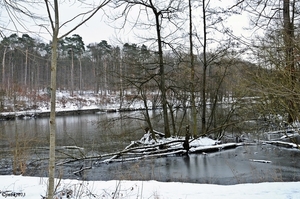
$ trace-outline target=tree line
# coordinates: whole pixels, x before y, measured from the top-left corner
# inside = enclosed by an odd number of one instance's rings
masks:
[[[123,76],[128,76],[131,70],[130,67],[125,59],[129,60],[140,59],[135,55],[140,55],[143,60],[142,56],[146,56],[150,57],[150,52],[145,45],[139,47],[135,44],[130,44],[126,43],[122,48],[108,44],[108,42],[104,40],[98,43],[90,44],[86,46],[83,41],[81,36],[75,34],[59,41],[58,52],[58,58],[57,85],[60,90],[67,90],[73,93],[75,90],[80,92],[87,91],[91,91],[105,95],[105,94],[118,91],[118,87],[120,83],[121,71]],[[1,40],[0,47],[2,64],[1,65],[1,89],[7,94],[19,91],[27,92],[36,91],[49,87],[50,83],[50,73],[51,43],[45,43],[31,37],[27,33],[20,36],[13,34]]]
[[[205,1],[193,6],[193,2],[172,1],[168,4],[150,1],[125,1],[112,2],[114,7],[123,9],[120,15],[114,15],[116,19],[124,20],[124,24],[130,22],[127,17],[135,7],[141,8],[151,20],[146,21],[141,17],[134,22],[134,28],[151,27],[156,36],[142,39],[151,46],[126,43],[119,46],[111,44],[104,40],[97,43],[85,45],[80,35],[74,34],[70,36],[69,32],[61,37],[57,38],[57,71],[56,81],[58,90],[68,90],[73,96],[75,91],[81,94],[87,91],[103,96],[110,94],[118,94],[121,108],[123,99],[127,97],[137,97],[143,101],[146,108],[151,100],[151,107],[162,106],[167,136],[170,136],[169,122],[173,118],[168,113],[178,106],[191,108],[190,119],[193,135],[206,134],[210,127],[216,125],[213,118],[217,118],[215,111],[218,104],[224,100],[233,99],[236,103],[238,98],[243,101],[246,97],[256,97],[256,113],[263,115],[279,112],[287,114],[289,124],[298,119],[297,91],[298,46],[297,39],[298,32],[296,20],[298,16],[298,5],[296,1],[275,2],[268,0],[263,4],[259,2],[238,1],[225,9]],[[53,41],[45,43],[26,34],[20,35],[12,34],[3,38],[0,44],[0,56],[2,61],[1,74],[1,95],[14,99],[18,93],[31,93],[34,97],[40,90],[53,90],[50,85],[50,78],[53,49]],[[262,29],[264,34],[248,40],[241,37],[237,38],[223,23],[229,16],[243,12],[249,13],[252,27]],[[219,40],[214,38],[216,34],[223,35]],[[200,125],[197,119],[197,115],[201,115]],[[247,61],[243,60],[242,56],[247,55]],[[206,105],[212,105],[208,110]],[[200,20],[194,16],[201,16]],[[276,102],[282,106],[275,106]],[[96,13],[98,7],[94,7]],[[152,129],[149,121],[150,131]],[[257,99],[261,100],[259,104]]]
[[[122,47],[114,46],[103,40],[101,42],[85,45],[80,35],[75,34],[59,41],[58,54],[57,83],[58,89],[69,91],[73,94],[74,91],[81,93],[89,91],[99,95],[116,94],[137,94],[144,86],[154,94],[157,90],[157,79],[159,75],[159,69],[156,63],[157,58],[157,52],[150,50],[147,46],[143,45],[139,46],[136,44],[125,43]],[[36,92],[47,89],[50,83],[50,71],[51,43],[45,43],[31,37],[27,33],[20,36],[13,34],[4,38],[0,43],[0,56],[2,61],[1,72],[1,88],[5,95],[10,96],[17,92],[21,94]],[[190,68],[188,64],[188,55],[184,52],[180,52],[180,56],[169,51],[164,57],[166,65],[168,91],[174,95],[189,89],[188,74]],[[222,58],[215,59],[213,66],[209,68],[209,74],[211,82],[210,87],[214,87],[224,70],[229,66],[229,62],[233,62],[232,58],[229,53]],[[219,100],[233,91],[229,83],[224,82],[218,94]],[[200,60],[196,58],[196,64],[199,66],[196,72],[198,77],[200,77]],[[233,75],[231,70],[225,76]],[[211,90],[210,98],[214,98]],[[234,79],[229,76],[228,79]],[[212,53],[211,57],[215,57]]]
[[[89,92],[102,96],[110,94],[115,94],[119,96],[121,108],[124,98],[138,98],[144,101],[146,107],[151,100],[151,107],[163,106],[165,114],[165,121],[172,121],[172,116],[168,116],[167,112],[178,106],[191,108],[190,123],[198,129],[191,128],[195,137],[200,130],[204,135],[212,126],[216,126],[217,113],[213,113],[219,102],[230,99],[242,99],[246,97],[257,97],[262,100],[254,106],[259,114],[253,117],[279,112],[288,114],[288,123],[294,122],[298,116],[297,94],[298,80],[297,73],[298,62],[297,58],[299,53],[297,40],[298,30],[294,20],[298,17],[297,3],[293,1],[275,4],[267,0],[267,8],[258,3],[251,4],[246,1],[239,1],[225,11],[204,1],[196,7],[175,1],[170,4],[151,4],[151,1],[121,1],[114,6],[128,5],[122,14],[129,14],[130,9],[137,5],[149,9],[148,15],[153,15],[155,20],[148,22],[150,26],[155,25],[156,39],[146,39],[147,43],[152,42],[151,47],[144,44],[125,43],[120,46],[111,44],[104,40],[86,45],[80,35],[74,34],[59,39],[57,47],[57,89],[69,91],[71,94]],[[5,96],[14,101],[17,95],[25,94],[35,100],[37,93],[42,90],[50,90],[50,82],[52,41],[46,43],[27,34],[20,35],[13,34],[3,38],[0,44],[1,70],[1,96]],[[219,29],[228,14],[239,13],[243,11],[252,13],[252,26],[264,28],[264,36],[258,35],[258,40],[247,43],[241,38],[235,38],[227,27]],[[199,12],[199,7],[201,12],[203,33],[196,31],[194,10]],[[186,21],[173,18],[174,13],[181,14],[184,10],[188,10],[188,17]],[[179,31],[187,33],[188,37],[183,38],[190,43],[182,44],[175,33]],[[210,33],[214,31],[219,32],[229,36],[215,41]],[[272,18],[265,15],[259,16],[256,10],[268,11]],[[189,29],[183,31],[178,25],[188,24]],[[168,34],[173,36],[165,37],[170,24],[175,24]],[[195,116],[201,114],[200,126]],[[141,22],[136,22],[135,27],[146,25]],[[240,58],[248,53],[247,61]],[[207,111],[207,104],[214,105]],[[181,9],[179,5],[186,5],[185,9]],[[270,24],[265,28],[261,25]],[[276,10],[271,7],[281,8]]]

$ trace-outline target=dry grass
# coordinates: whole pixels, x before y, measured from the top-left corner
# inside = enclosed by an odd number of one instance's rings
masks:
[[[11,148],[12,166],[12,170],[14,175],[18,175],[27,173],[26,172],[27,166],[30,159],[32,149],[36,143],[42,142],[39,138],[22,131],[16,131],[14,136],[12,140],[12,138],[8,138],[10,147]]]

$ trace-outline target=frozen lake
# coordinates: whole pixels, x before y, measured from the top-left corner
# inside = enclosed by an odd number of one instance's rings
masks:
[[[91,180],[111,180],[115,179],[173,181],[202,183],[225,184],[250,183],[254,182],[293,181],[300,181],[300,152],[295,149],[289,149],[268,145],[249,145],[215,153],[210,153],[206,155],[200,154],[193,154],[189,156],[174,156],[150,159],[131,162],[104,164],[97,164],[97,160],[91,161],[87,160],[70,163],[57,167],[57,174],[59,174],[64,178]],[[117,151],[122,149],[129,144],[131,140],[139,140],[143,134],[143,129],[144,123],[141,121],[133,120],[128,117],[140,117],[141,112],[132,112],[116,120],[121,115],[118,113],[107,113],[58,117],[57,120],[57,148],[60,149],[65,146],[75,146],[80,147],[80,151],[76,149],[58,150],[56,154],[61,162],[67,155],[77,157],[81,157],[85,155],[100,154]],[[26,162],[23,168],[25,175],[36,176],[47,176],[48,140],[49,127],[47,118],[41,118],[37,119],[9,121],[0,121],[0,139],[1,150],[0,175],[13,173],[13,169]],[[92,167],[92,169],[85,170],[80,176],[72,173],[81,167]],[[267,160],[271,163],[263,163],[251,161],[252,160]]]

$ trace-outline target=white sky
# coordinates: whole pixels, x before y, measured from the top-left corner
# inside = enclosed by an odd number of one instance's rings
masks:
[[[122,30],[118,30],[113,27],[117,27],[117,22],[111,23],[104,15],[103,10],[100,10],[96,15],[91,18],[88,22],[69,35],[70,36],[73,34],[78,34],[82,37],[85,44],[87,45],[91,43],[98,43],[102,40],[106,40],[110,43],[115,45],[118,39],[122,39],[122,42],[135,42],[140,43],[133,31],[128,27]],[[79,13],[85,12],[87,9],[81,4],[75,3],[75,5],[73,0],[67,1],[61,1],[60,10],[60,23],[70,19]],[[229,17],[227,26],[232,29],[234,34],[239,35],[246,32],[243,29],[243,27],[248,25],[248,21],[246,15],[238,15],[240,16]],[[47,43],[51,38],[50,34],[43,28],[31,24],[28,19],[24,19],[24,23],[30,31],[37,33],[36,35],[32,35],[30,32],[29,35],[35,38],[40,38]],[[4,9],[0,14],[1,17],[0,22],[0,26],[6,26],[9,28],[14,29],[11,21]],[[36,11],[32,8],[27,8],[34,10],[33,12],[42,14],[45,18],[46,9],[42,0],[42,4],[38,6]],[[219,5],[223,5],[225,6],[232,5],[233,0],[226,0],[221,1],[217,0],[213,0]],[[60,30],[60,33],[63,34],[68,30],[74,26],[74,22],[65,27]],[[105,7],[105,10],[107,15],[114,16],[109,12],[115,12],[108,10],[112,8]],[[18,30],[20,31],[19,36],[21,36],[23,29],[18,25]],[[143,34],[149,34],[149,30],[146,30],[142,33],[139,30],[139,33]],[[6,37],[12,33],[8,31],[4,31]],[[99,2],[99,0],[94,0],[94,2]],[[130,18],[134,21],[134,16]],[[120,19],[119,23],[123,22]],[[193,20],[196,21],[197,17]]]

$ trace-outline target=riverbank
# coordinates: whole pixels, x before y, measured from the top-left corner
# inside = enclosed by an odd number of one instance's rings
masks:
[[[138,99],[137,99],[132,95],[128,95],[121,100],[119,96],[115,95],[100,96],[91,92],[87,92],[83,94],[75,93],[72,97],[68,91],[57,91],[56,108],[56,116],[66,116],[86,114],[92,114],[104,112],[115,112],[136,111],[145,110],[144,102]],[[0,112],[0,120],[30,119],[34,118],[49,117],[50,115],[50,105],[49,98],[48,94],[44,93],[40,93],[34,103],[29,100],[26,96],[19,96],[17,101],[13,103],[8,100],[2,105]],[[148,108],[151,109],[152,107],[152,102],[148,102]]]
[[[74,109],[60,109],[56,111],[56,116],[66,116],[77,115],[88,114],[105,113],[122,112],[133,111],[137,111],[146,110],[143,108],[123,108],[119,109],[113,108],[108,108],[88,107],[84,107],[86,108]],[[8,112],[4,112],[0,113],[0,120],[6,120],[25,119],[31,119],[36,118],[49,117],[50,115],[50,110],[31,110],[29,111],[24,111]]]

